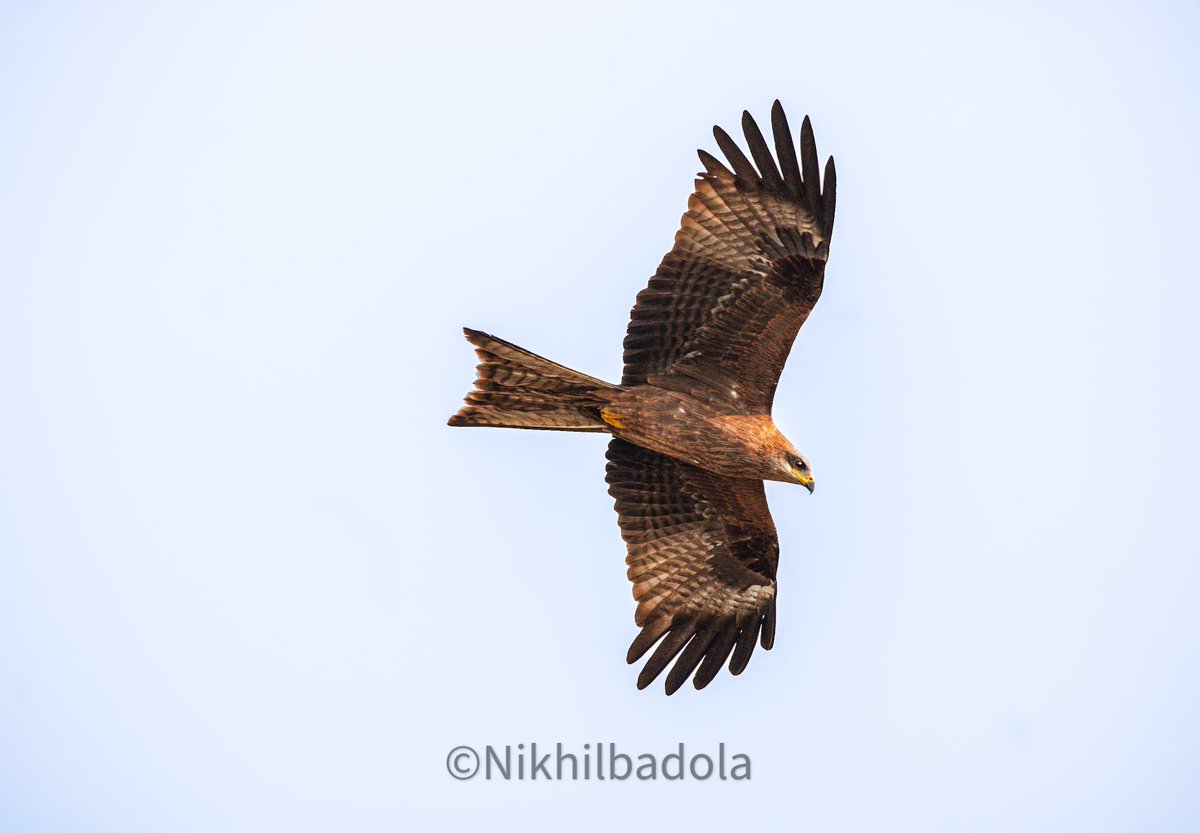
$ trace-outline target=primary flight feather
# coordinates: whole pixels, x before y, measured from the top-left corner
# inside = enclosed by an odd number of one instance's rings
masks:
[[[770,113],[775,155],[748,111],[741,121],[750,158],[720,126],[713,133],[728,165],[702,150],[700,172],[672,248],[636,300],[624,342],[624,370],[620,386],[592,378],[480,331],[464,330],[479,357],[475,387],[449,425],[605,432],[613,436],[608,449],[607,484],[616,504],[640,630],[629,649],[627,661],[633,664],[654,648],[637,680],[642,689],[670,666],[665,685],[669,695],[691,677],[696,688],[704,688],[727,662],[732,674],[742,673],[756,645],[771,649],[775,632],[778,540],[765,497],[763,480],[797,483],[812,491],[814,482],[808,462],[776,428],[770,415],[776,386],[795,337],[820,296],[834,218],[836,181],[833,159],[827,161],[822,182],[811,124],[804,118],[798,155],[784,112],[777,100]]]

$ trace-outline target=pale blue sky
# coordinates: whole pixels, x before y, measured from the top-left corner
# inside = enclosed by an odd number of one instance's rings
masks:
[[[1197,504],[1200,110],[1196,10],[1181,4],[672,4],[534,5],[6,3],[0,9],[0,829],[7,831],[619,830],[761,826],[824,831],[1183,831],[1200,827],[1200,638]],[[745,107],[764,118],[778,96],[795,121],[810,113],[821,152],[838,158],[839,215],[824,297],[801,334],[776,399],[776,420],[814,464],[819,489],[769,488],[783,549],[777,646],[702,692],[637,692],[623,653],[636,631],[599,437],[445,428],[471,380],[474,359],[458,328],[477,326],[591,374],[616,380],[628,308],[669,245],[714,121],[733,128]],[[453,745],[613,742],[628,752],[712,751],[720,741],[753,759],[751,783],[456,783],[443,768]]]

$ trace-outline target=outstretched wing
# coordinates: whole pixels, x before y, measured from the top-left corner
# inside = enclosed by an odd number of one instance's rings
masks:
[[[715,139],[734,170],[704,151],[698,152],[706,171],[700,174],[673,245],[647,287],[638,294],[624,342],[624,385],[652,382],[701,395],[727,397],[751,412],[769,413],[778,379],[797,333],[820,295],[834,217],[836,176],[832,157],[827,161],[823,191],[811,124],[806,116],[801,131],[799,160],[781,104],[776,100],[771,113],[778,167],[755,121],[745,112],[742,121],[753,164],[722,128],[714,127]]]
[[[665,682],[670,695],[695,671],[694,686],[702,689],[713,679],[732,652],[729,668],[734,675],[744,670],[758,641],[769,650],[774,640],[778,540],[761,481],[723,477],[614,438],[608,448],[607,481],[619,515],[619,524],[628,549],[627,564],[637,606],[635,621],[641,630],[628,651],[627,662],[636,662],[661,638],[661,642],[638,676],[638,689],[645,688],[678,656]]]

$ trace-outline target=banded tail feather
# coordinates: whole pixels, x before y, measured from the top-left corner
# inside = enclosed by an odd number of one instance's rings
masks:
[[[603,432],[609,428],[601,418],[600,411],[618,387],[558,364],[508,342],[480,331],[464,328],[466,339],[475,346],[479,361],[474,389],[465,397],[466,404],[447,422],[450,426],[473,427],[490,427]]]

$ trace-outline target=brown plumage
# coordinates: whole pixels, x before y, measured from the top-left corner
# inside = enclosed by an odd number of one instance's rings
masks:
[[[742,120],[750,157],[718,126],[713,133],[730,167],[700,150],[703,166],[672,248],[636,300],[624,344],[624,372],[620,386],[589,377],[479,331],[464,330],[480,359],[475,387],[449,424],[611,433],[606,481],[617,508],[641,631],[629,649],[628,661],[633,664],[658,643],[637,680],[642,689],[674,662],[665,684],[671,694],[690,676],[698,689],[708,684],[727,661],[733,675],[743,671],[757,643],[768,650],[774,641],[778,542],[761,481],[768,479],[814,486],[808,463],[773,425],[771,410],[776,386],[793,341],[821,293],[834,216],[836,180],[832,157],[826,162],[823,188],[811,126],[804,118],[797,155],[782,107],[776,101],[771,114],[775,158],[749,112]]]

